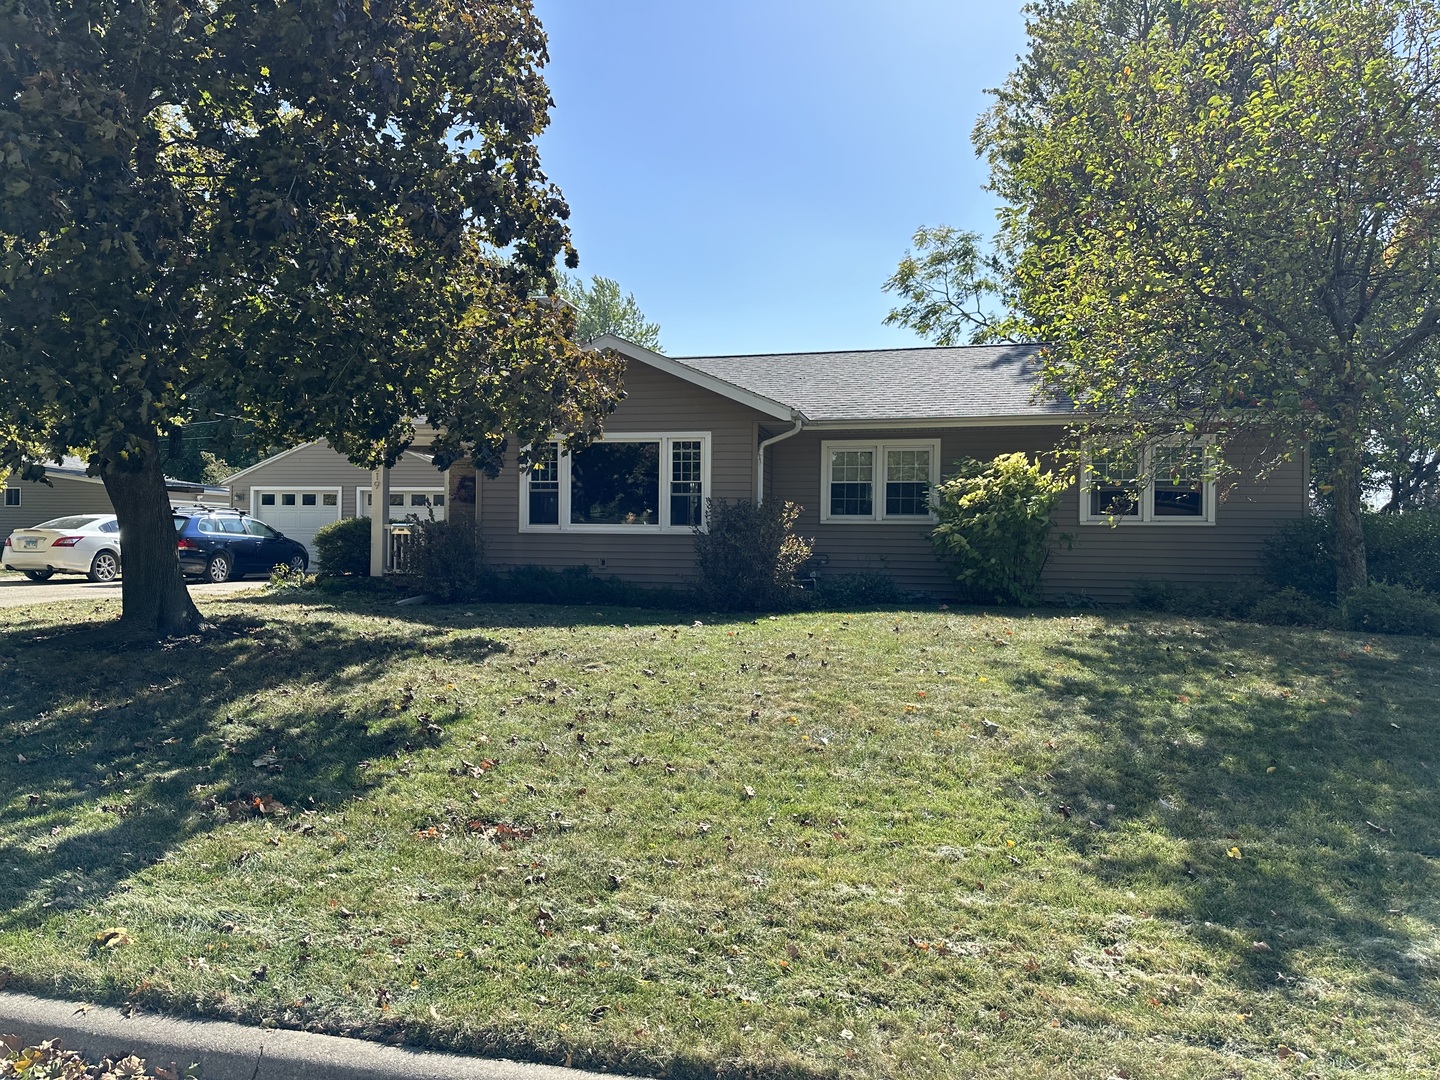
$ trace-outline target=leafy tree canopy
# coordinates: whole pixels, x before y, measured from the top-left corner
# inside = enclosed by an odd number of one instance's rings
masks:
[[[632,293],[622,294],[620,286],[614,279],[593,275],[588,288],[580,275],[562,275],[559,292],[562,297],[574,306],[576,314],[576,337],[584,343],[604,334],[609,333],[656,352],[663,352],[659,340],[660,328],[657,323],[647,321]]]
[[[0,5],[0,468],[35,454],[87,453],[113,500],[124,533],[124,619],[143,629],[185,633],[199,621],[179,578],[161,472],[164,447],[194,424],[238,409],[254,439],[276,445],[322,436],[362,466],[395,461],[422,416],[438,427],[437,465],[469,453],[493,469],[507,431],[527,443],[559,430],[583,438],[614,403],[617,367],[573,344],[572,315],[548,298],[557,258],[574,265],[563,199],[541,169],[534,141],[547,122],[546,43],[527,0],[304,0],[282,5],[186,0],[98,6],[53,0],[5,0]]]
[[[973,134],[990,163],[992,188],[1004,199],[997,245],[1015,309],[1007,334],[1044,342],[1045,381],[1091,414],[1144,438],[1200,426],[1262,428],[1289,454],[1314,441],[1330,447],[1339,588],[1345,593],[1366,581],[1364,538],[1359,526],[1365,452],[1378,433],[1398,436],[1410,424],[1416,400],[1432,404],[1440,388],[1436,341],[1440,328],[1440,132],[1440,13],[1428,3],[1406,0],[1042,0],[1027,7],[1029,48]]]

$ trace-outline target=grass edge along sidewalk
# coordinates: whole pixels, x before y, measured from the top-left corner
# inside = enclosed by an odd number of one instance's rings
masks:
[[[196,1075],[206,1080],[600,1080],[601,1074],[538,1064],[472,1058],[454,1054],[381,1045],[366,1041],[300,1031],[254,1028],[223,1021],[169,1017],[0,991],[0,1035],[19,1035],[28,1046],[53,1039],[94,1059],[132,1054],[147,1061],[150,1068],[181,1069],[196,1063]]]

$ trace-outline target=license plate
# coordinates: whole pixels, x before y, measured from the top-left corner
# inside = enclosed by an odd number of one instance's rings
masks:
[[[39,538],[25,538],[23,541],[23,547],[28,550],[31,549],[37,549],[39,546]]]

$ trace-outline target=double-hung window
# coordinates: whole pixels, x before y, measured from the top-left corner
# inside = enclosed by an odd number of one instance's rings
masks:
[[[822,469],[821,522],[864,522],[929,520],[929,490],[938,482],[939,440],[898,440],[883,442],[826,441],[821,444]]]
[[[1172,439],[1131,452],[1102,452],[1086,455],[1081,467],[1080,523],[1097,524],[1133,523],[1154,524],[1215,524],[1216,515],[1214,446],[1209,438]]]
[[[521,529],[525,531],[686,532],[703,525],[705,499],[709,490],[709,433],[638,434],[614,433],[574,453],[564,453],[556,441],[537,446],[530,469],[521,469]]]

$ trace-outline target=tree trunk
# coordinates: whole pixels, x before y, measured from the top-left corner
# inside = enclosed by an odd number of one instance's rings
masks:
[[[200,626],[202,619],[188,592],[180,570],[170,501],[164,483],[157,441],[145,442],[141,462],[109,463],[102,469],[103,482],[117,515],[122,544],[122,623],[135,634],[169,637],[191,634]]]
[[[1362,509],[1361,456],[1357,447],[1338,445],[1333,450],[1332,472],[1334,515],[1334,555],[1337,583],[1337,596],[1342,599],[1354,590],[1364,587],[1368,582],[1366,546],[1362,525]]]

